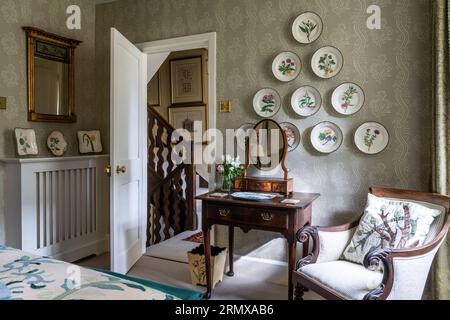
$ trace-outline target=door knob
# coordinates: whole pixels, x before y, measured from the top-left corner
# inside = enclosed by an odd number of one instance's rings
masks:
[[[122,174],[120,173],[125,174],[126,172],[126,167],[124,166],[117,166],[116,171],[117,174]]]
[[[110,165],[109,165],[107,166],[106,166],[104,170],[105,174],[109,176],[110,177],[112,172],[111,168],[112,169]]]

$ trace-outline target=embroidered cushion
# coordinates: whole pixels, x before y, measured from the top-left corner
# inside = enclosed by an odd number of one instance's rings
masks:
[[[349,245],[344,251],[342,258],[349,261],[363,264],[364,257],[369,253],[379,249],[385,248],[402,249],[419,247],[424,244],[434,219],[441,214],[441,210],[432,209],[416,203],[404,200],[400,200],[380,198],[373,195],[369,194],[365,213]]]

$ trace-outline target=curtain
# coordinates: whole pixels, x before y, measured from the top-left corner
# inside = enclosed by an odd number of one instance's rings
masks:
[[[449,48],[450,33],[449,28],[449,20],[450,14],[449,10],[450,0],[433,0],[432,10],[433,26],[433,101],[433,184],[433,191],[442,194],[449,194],[450,190],[450,138],[449,131],[450,123],[449,119],[450,111],[449,86],[450,65]],[[428,298],[446,300],[450,299],[450,283],[449,279],[450,275],[449,271],[450,265],[450,242],[447,237],[447,241],[443,244],[436,257],[431,274],[427,292]]]

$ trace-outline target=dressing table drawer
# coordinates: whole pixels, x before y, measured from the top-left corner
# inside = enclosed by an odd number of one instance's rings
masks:
[[[231,207],[215,205],[210,205],[208,208],[208,219],[212,219],[224,222],[236,224],[252,225],[256,227],[261,227],[279,229],[287,229],[288,225],[288,211],[283,211],[269,210],[265,209],[249,208]]]

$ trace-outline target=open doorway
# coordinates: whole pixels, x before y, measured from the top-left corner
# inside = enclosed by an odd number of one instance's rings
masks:
[[[202,131],[215,127],[215,33],[147,43],[138,46],[149,55],[149,62],[152,55],[165,57],[164,62],[157,66],[148,65],[148,69],[154,75],[148,84],[148,193],[147,256],[182,262],[187,262],[187,252],[199,245],[202,240],[201,233],[201,204],[193,199],[197,195],[207,192],[209,183],[214,180],[214,175],[210,173],[207,166],[196,166],[189,164],[178,165],[172,162],[170,154],[175,143],[171,137],[173,130],[181,128],[193,132],[193,122],[202,121]]]

